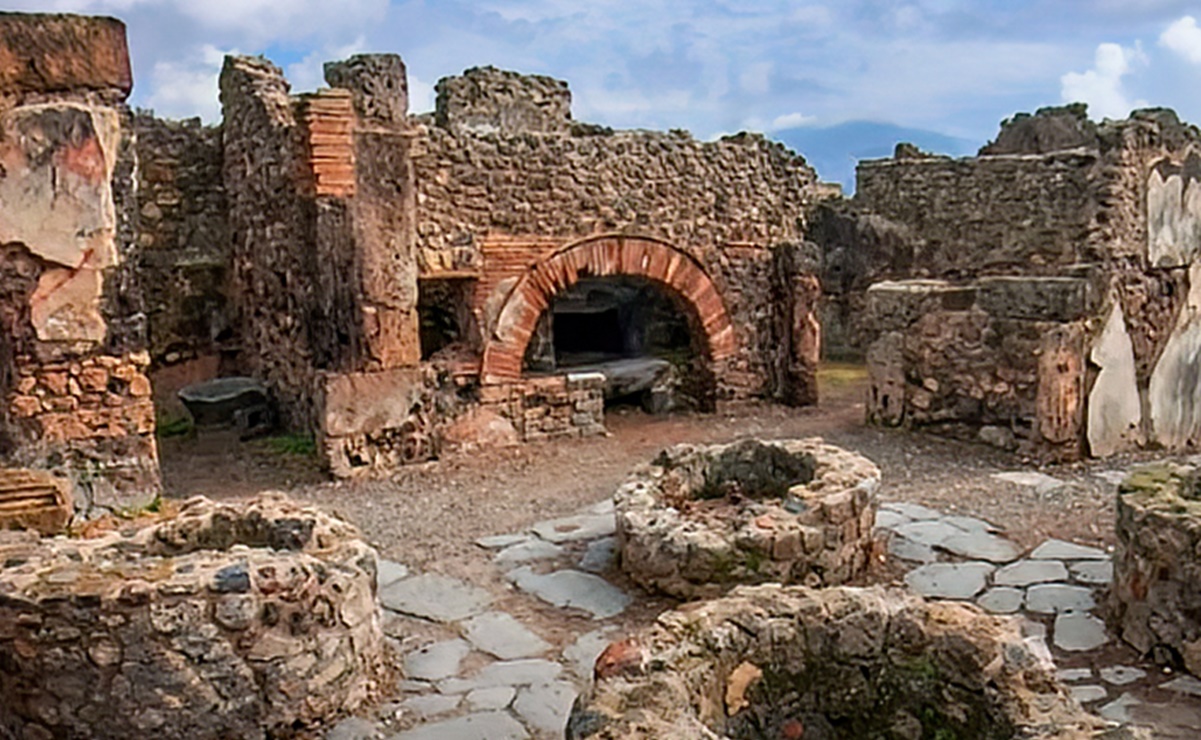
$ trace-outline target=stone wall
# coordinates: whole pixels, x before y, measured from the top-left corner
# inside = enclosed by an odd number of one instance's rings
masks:
[[[151,112],[139,111],[134,120],[137,135],[140,270],[145,288],[146,312],[150,357],[156,369],[236,349],[236,339],[231,321],[227,282],[230,263],[229,235],[222,175],[223,154],[221,127],[202,125],[199,119],[172,121],[155,118]]]
[[[133,118],[124,104],[132,85],[123,24],[113,19],[31,14],[0,14],[0,40],[5,72],[0,73],[0,159],[6,176],[0,180],[0,285],[0,454],[19,465],[60,469],[76,480],[80,507],[131,505],[148,501],[159,488],[153,417],[145,394],[145,317],[139,272],[138,216]]]
[[[861,163],[856,200],[823,218],[830,227],[819,235],[827,261],[825,276],[841,288],[837,309],[863,337],[874,382],[868,417],[878,422],[931,427],[1053,457],[1112,454],[1150,442],[1181,448],[1201,438],[1201,416],[1190,378],[1196,376],[1193,310],[1195,246],[1201,238],[1201,188],[1193,171],[1201,172],[1201,134],[1165,110],[1137,111],[1129,120],[1092,125],[1075,106],[1011,119],[980,157],[957,160],[917,155],[901,146],[895,159]],[[875,295],[861,286],[882,279],[908,278],[902,285],[883,283]],[[860,244],[858,259],[846,258],[847,241]],[[947,282],[923,283],[912,278],[931,278]],[[831,263],[845,270],[832,275]]]
[[[604,395],[605,377],[599,373],[567,373],[560,375],[528,378],[521,382],[485,386],[480,389],[480,402],[486,408],[494,411],[511,422],[523,441],[541,441],[550,439],[591,436],[605,433],[604,422]]]

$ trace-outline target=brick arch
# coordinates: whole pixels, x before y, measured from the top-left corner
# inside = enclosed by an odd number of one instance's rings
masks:
[[[485,383],[503,383],[521,378],[524,353],[541,314],[549,307],[554,296],[586,277],[625,276],[643,277],[675,293],[691,307],[702,331],[707,358],[714,363],[728,358],[738,350],[733,327],[717,288],[696,260],[667,242],[647,237],[604,235],[590,238],[564,246],[531,267],[511,290],[498,316],[495,329],[485,346],[481,368],[481,380]]]

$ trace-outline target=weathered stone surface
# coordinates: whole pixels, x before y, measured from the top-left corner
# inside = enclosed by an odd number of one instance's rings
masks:
[[[591,542],[577,565],[583,570],[595,573],[603,573],[616,565],[618,561],[618,543],[616,537],[606,537]]]
[[[1126,685],[1142,679],[1146,677],[1146,672],[1136,667],[1118,665],[1103,667],[1099,670],[1100,677],[1106,682],[1113,685],[1120,686]]]
[[[333,436],[377,433],[385,429],[400,427],[409,419],[413,408],[420,400],[423,387],[420,371],[413,368],[397,368],[370,373],[329,374],[323,377],[321,406],[323,410],[322,433]]]
[[[1037,613],[1062,613],[1070,611],[1085,611],[1091,609],[1096,605],[1091,588],[1055,583],[1039,583],[1028,588],[1026,595],[1026,608],[1030,611]]]
[[[520,689],[513,704],[514,711],[531,727],[540,731],[557,735],[563,733],[571,710],[578,693],[573,684],[561,681],[547,684],[534,685]]]
[[[1001,586],[989,589],[978,598],[976,602],[979,606],[989,612],[997,614],[1011,614],[1021,610],[1024,598],[1024,592],[1020,589]]]
[[[962,532],[954,534],[940,542],[938,546],[955,554],[974,560],[984,560],[995,563],[1008,563],[1020,557],[1021,550],[1011,541],[1005,538],[982,531]]]
[[[987,563],[932,563],[911,571],[905,575],[905,582],[916,592],[926,597],[964,600],[973,598],[984,589],[987,577],[995,570],[995,566]]]
[[[736,583],[772,581],[836,584],[845,582],[865,569],[871,542],[879,470],[869,460],[816,439],[761,441],[752,440],[708,447],[681,445],[665,451],[648,467],[635,471],[615,495],[618,537],[622,568],[639,584],[683,598],[717,595]]]
[[[424,725],[419,728],[394,735],[389,740],[525,740],[530,736],[519,722],[506,712],[501,711],[476,712],[462,717]]]
[[[1178,448],[1201,441],[1201,387],[1195,381],[1195,359],[1201,351],[1201,263],[1190,266],[1188,270],[1188,293],[1185,304],[1151,375],[1148,393],[1152,432],[1156,441],[1168,448]]]
[[[1108,642],[1105,625],[1101,620],[1091,615],[1079,612],[1059,613],[1055,620],[1053,631],[1054,645],[1060,649],[1075,652],[1093,650]]]
[[[562,570],[543,575],[535,572],[526,566],[506,574],[517,587],[555,606],[580,609],[591,614],[595,618],[608,618],[621,613],[629,605],[631,598],[617,587],[595,575],[572,570]]]
[[[1000,569],[994,574],[993,582],[998,585],[1011,586],[1027,586],[1032,584],[1066,580],[1068,575],[1067,569],[1062,562],[1051,560],[1023,560]]]
[[[74,514],[70,482],[43,471],[8,468],[0,468],[0,529],[30,529],[45,535],[52,535],[62,533]]]
[[[1072,564],[1070,569],[1072,578],[1078,582],[1093,585],[1107,585],[1113,581],[1113,563],[1108,561],[1083,561]]]
[[[123,100],[132,90],[132,78],[124,24],[115,18],[56,14],[0,13],[0,92],[8,95],[34,93],[60,93],[77,90],[88,90],[103,93],[114,103]]]
[[[398,54],[357,54],[344,61],[324,63],[324,78],[331,87],[351,90],[356,111],[365,120],[397,125],[405,125],[408,109],[408,84],[405,64]]]
[[[380,591],[380,603],[386,608],[402,613],[442,622],[458,621],[484,612],[493,600],[486,591],[453,578],[431,573],[426,573],[396,582]]]
[[[990,617],[971,606],[929,602],[885,589],[828,588],[819,590],[768,585],[736,588],[729,596],[661,615],[657,625],[634,638],[643,647],[646,667],[599,678],[573,709],[567,728],[568,739],[657,737],[762,736],[790,738],[790,725],[827,729],[835,719],[840,729],[830,737],[875,737],[903,719],[913,737],[932,732],[931,717],[937,716],[941,731],[968,737],[984,736],[1003,725],[1016,735],[1043,738],[1089,738],[1101,723],[1085,714],[1024,644],[1014,621]],[[751,666],[748,675],[773,676],[772,682],[753,678],[735,685],[735,667]]]
[[[412,679],[435,681],[451,677],[459,672],[460,662],[471,652],[471,646],[463,640],[457,639],[427,645],[406,655],[403,664],[405,676]]]
[[[462,697],[456,695],[452,696],[437,694],[412,697],[403,702],[402,706],[405,710],[413,713],[422,718],[430,718],[445,714],[454,710],[459,706]]]
[[[890,554],[902,559],[916,562],[929,563],[936,561],[938,556],[933,547],[898,536],[889,537],[888,548]]]
[[[981,278],[978,283],[977,294],[980,307],[989,314],[1000,318],[1021,319],[1042,321],[1067,322],[1085,317],[1089,308],[1089,285],[1084,279],[1065,277],[1049,277],[1005,276]]]
[[[1083,704],[1092,703],[1103,700],[1108,696],[1107,692],[1104,687],[1096,685],[1082,685],[1070,687],[1069,692],[1073,699]]]
[[[476,711],[495,710],[504,709],[510,705],[516,694],[516,689],[510,686],[493,687],[476,689],[466,694],[465,699],[467,706]]]
[[[530,539],[509,546],[497,553],[494,559],[498,565],[508,565],[542,559],[554,558],[563,552],[563,547],[541,539]]]
[[[1178,267],[1192,265],[1201,254],[1198,246],[1201,242],[1201,155],[1192,150],[1183,162],[1174,162],[1169,159],[1163,159],[1156,163],[1147,176],[1147,259],[1155,267]]]
[[[0,659],[8,668],[0,674],[0,725],[22,734],[106,738],[158,738],[167,727],[178,738],[251,737],[318,724],[358,708],[390,684],[392,659],[387,650],[374,597],[375,554],[351,525],[273,493],[240,503],[215,503],[199,497],[185,501],[177,515],[128,534],[116,532],[91,540],[49,539],[20,545],[21,563],[14,566],[9,545],[0,544],[0,593]],[[64,710],[47,715],[36,707],[57,706]]]
[[[536,656],[548,651],[550,645],[515,618],[505,612],[487,612],[463,622],[464,636],[478,649],[502,660],[511,660]]]
[[[993,478],[1016,485],[1034,488],[1041,493],[1053,491],[1064,486],[1064,482],[1046,474],[1034,471],[1014,471],[992,474]]]
[[[1138,442],[1141,432],[1142,414],[1134,356],[1133,345],[1127,332],[1120,304],[1115,303],[1100,337],[1091,350],[1090,359],[1100,370],[1089,396],[1087,415],[1087,432],[1090,453],[1094,456],[1104,457],[1132,447]]]
[[[1051,539],[1044,542],[1034,549],[1029,555],[1029,560],[1062,560],[1067,561],[1084,560],[1097,561],[1106,560],[1110,557],[1101,549],[1055,539]]]
[[[533,526],[532,530],[547,542],[561,543],[605,537],[614,534],[616,525],[612,514],[595,514],[589,513],[540,522]]]
[[[438,684],[439,692],[450,694],[464,693],[483,688],[491,688],[501,686],[517,687],[552,683],[562,673],[562,665],[543,659],[524,659],[491,663],[472,676],[465,678],[452,678]]]

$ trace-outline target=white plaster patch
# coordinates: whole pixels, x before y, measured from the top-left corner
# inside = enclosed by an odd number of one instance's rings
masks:
[[[1151,376],[1149,390],[1150,410],[1154,439],[1169,449],[1181,448],[1201,438],[1201,337],[1201,265],[1190,265],[1189,270],[1189,292],[1177,323]]]
[[[1091,361],[1101,368],[1089,397],[1087,412],[1087,435],[1091,454],[1100,457],[1108,456],[1131,447],[1137,442],[1142,418],[1136,373],[1133,345],[1127,331],[1120,304],[1115,302],[1101,335],[1091,351]]]

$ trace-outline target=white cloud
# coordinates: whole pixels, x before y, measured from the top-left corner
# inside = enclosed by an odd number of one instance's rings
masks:
[[[1122,78],[1131,72],[1135,64],[1146,64],[1146,58],[1139,47],[1126,48],[1114,43],[1101,43],[1095,51],[1094,68],[1081,73],[1069,72],[1061,76],[1061,97],[1064,102],[1087,102],[1093,117],[1122,118],[1128,115],[1132,108],[1147,106],[1145,101],[1129,100],[1122,84]]]
[[[1199,27],[1195,18],[1191,16],[1183,16],[1171,24],[1160,36],[1159,43],[1182,57],[1195,64],[1201,64],[1201,27]]]
[[[238,54],[235,50],[224,51],[207,43],[180,60],[161,60],[155,63],[151,71],[153,91],[146,101],[158,116],[168,118],[182,118],[199,116],[208,123],[220,121],[220,105],[218,97],[218,78],[225,54]]]
[[[436,94],[433,85],[425,82],[409,72],[408,77],[409,111],[414,114],[434,111]]]
[[[775,131],[806,126],[813,124],[816,120],[816,116],[806,115],[796,111],[778,116],[772,120],[769,130]]]
[[[744,92],[754,95],[764,95],[770,91],[770,77],[773,67],[772,62],[760,62],[750,64],[739,74],[739,85]]]
[[[325,86],[324,69],[324,62],[344,60],[355,54],[364,52],[368,47],[366,38],[361,35],[350,43],[334,47],[323,47],[311,52],[299,61],[288,65],[285,71],[286,77],[290,83],[293,92],[309,92]]]

